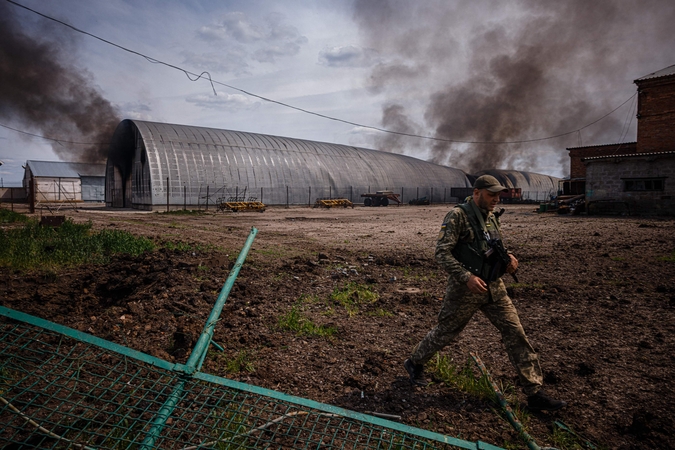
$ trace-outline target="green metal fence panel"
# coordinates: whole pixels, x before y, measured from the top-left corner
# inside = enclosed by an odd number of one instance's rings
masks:
[[[149,448],[191,450],[212,448],[221,449],[431,449],[457,448],[494,450],[499,448],[483,442],[470,442],[371,416],[200,372],[193,364],[174,364],[75,330],[0,306],[0,448],[81,449],[138,449]],[[203,333],[211,333],[215,317],[210,317]],[[201,355],[195,347],[192,362],[199,361]],[[219,298],[224,303],[228,289],[224,289]],[[245,258],[246,245],[239,258]],[[235,274],[227,279],[234,281]]]

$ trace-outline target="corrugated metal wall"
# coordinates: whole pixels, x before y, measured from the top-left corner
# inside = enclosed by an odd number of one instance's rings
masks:
[[[495,169],[482,171],[470,178],[474,179],[478,176],[485,174],[491,175],[498,179],[505,187],[512,188],[522,188],[522,200],[534,200],[538,201],[549,200],[551,195],[557,195],[559,178],[541,174],[529,172],[509,170],[497,170]]]
[[[105,198],[105,179],[102,177],[92,177],[80,176],[81,184],[81,196],[83,201],[88,202],[103,202]]]
[[[432,197],[434,202],[450,201],[450,187],[471,187],[464,171],[434,164],[403,155],[341,145],[226,130],[132,120],[124,120],[119,125],[112,139],[106,173],[106,204],[147,209],[163,205],[203,205],[208,195],[210,202],[233,197],[255,197],[268,205],[313,203],[316,198],[331,197],[345,197],[361,203],[361,193],[387,189],[403,194],[403,201],[423,196]]]

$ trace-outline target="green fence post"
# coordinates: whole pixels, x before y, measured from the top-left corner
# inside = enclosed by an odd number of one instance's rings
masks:
[[[201,334],[186,364],[185,373],[190,376],[200,369],[203,361],[203,357],[207,350],[215,327],[235,280],[252,244],[258,230],[253,226],[246,242],[239,255],[236,262],[227,279],[214,306]],[[155,443],[165,425],[167,420],[181,399],[184,389],[186,379],[182,379],[174,388],[171,394],[155,417],[153,424],[140,447],[143,450],[150,450],[155,447]]]

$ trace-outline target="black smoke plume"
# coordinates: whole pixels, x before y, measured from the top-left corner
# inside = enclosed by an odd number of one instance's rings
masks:
[[[369,82],[371,90],[388,98],[382,117],[383,125],[389,124],[392,130],[407,133],[419,122],[420,133],[438,138],[476,143],[424,141],[382,135],[376,148],[402,153],[411,153],[410,145],[424,145],[432,161],[461,168],[471,173],[494,168],[534,170],[544,166],[542,158],[554,159],[566,171],[569,165],[566,147],[635,140],[635,103],[629,102],[615,114],[577,133],[552,140],[515,144],[481,144],[476,142],[505,142],[558,135],[585,126],[620,104],[636,92],[634,79],[675,63],[675,34],[671,31],[675,18],[675,2],[668,0],[648,0],[641,2],[614,0],[541,2],[537,0],[453,2],[442,0],[411,2],[403,0],[355,0],[354,12],[365,46],[377,49],[385,61],[373,69]],[[418,105],[417,115],[405,115],[412,105]]]
[[[77,66],[75,59],[76,42],[70,32],[40,20],[37,24],[20,23],[16,6],[0,1],[0,120],[33,133],[63,141],[83,143],[88,145],[52,142],[53,151],[63,160],[78,162],[101,163],[106,161],[109,144],[113,133],[120,120],[118,112],[94,85],[91,74],[86,70]]]

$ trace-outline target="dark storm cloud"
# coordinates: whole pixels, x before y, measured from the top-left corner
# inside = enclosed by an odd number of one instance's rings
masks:
[[[397,111],[393,122],[391,105],[405,87],[414,90],[425,103],[423,116],[424,132],[438,138],[465,141],[510,141],[555,135],[582,127],[606,113],[634,93],[633,79],[675,63],[675,35],[671,30],[675,12],[675,3],[664,0],[637,2],[619,0],[542,2],[531,0],[498,4],[479,0],[461,8],[440,0],[416,3],[393,0],[356,0],[354,12],[365,43],[390,59],[373,70],[368,84],[373,91],[386,93],[393,100],[383,108],[383,121],[392,124],[394,130],[405,132],[410,122]],[[583,144],[619,142],[626,126],[625,114],[615,114],[577,135],[536,144],[507,144],[497,145],[436,142],[429,146],[433,161],[462,168],[471,172],[492,168],[514,168],[528,171],[536,166],[539,149],[548,146],[558,152],[560,159],[568,165],[565,147],[576,145],[583,135]],[[391,138],[383,136],[383,142],[391,143]]]
[[[63,160],[85,162],[106,162],[108,145],[119,120],[117,111],[99,91],[87,71],[76,66],[74,58],[76,44],[62,28],[54,28],[45,22],[30,33],[19,21],[16,7],[0,1],[0,117],[5,123],[9,122],[41,135],[66,141],[104,144],[96,145],[53,144],[54,151]]]

